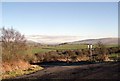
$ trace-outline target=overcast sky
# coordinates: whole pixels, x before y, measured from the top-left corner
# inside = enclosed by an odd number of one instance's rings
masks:
[[[59,36],[79,36],[95,38],[102,37],[117,37],[118,35],[118,3],[116,2],[5,2],[3,3],[2,4],[2,21],[3,26],[10,28],[11,26],[15,29],[26,35],[42,35]]]

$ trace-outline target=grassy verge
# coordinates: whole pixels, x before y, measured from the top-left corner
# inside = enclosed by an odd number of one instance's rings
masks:
[[[23,75],[33,73],[39,70],[42,70],[43,68],[39,66],[35,65],[32,65],[31,67],[25,70],[20,70],[20,69],[15,71],[7,72],[1,75],[2,77],[2,79],[7,79],[12,78]]]

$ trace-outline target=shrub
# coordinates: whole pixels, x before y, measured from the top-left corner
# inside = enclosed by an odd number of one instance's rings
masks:
[[[15,60],[21,59],[23,55],[24,55],[27,49],[26,44],[26,40],[24,36],[25,35],[23,35],[17,31],[12,28],[11,29],[7,28],[9,29],[2,28],[1,30],[2,36],[1,35],[2,47],[2,55],[3,59],[2,57],[3,63],[4,61],[8,61],[8,62],[12,60],[14,61]]]
[[[96,51],[93,53],[97,55],[96,56],[94,59],[96,61],[104,61],[108,59],[108,51],[104,44],[102,42],[98,42],[97,45],[97,46],[94,51]]]

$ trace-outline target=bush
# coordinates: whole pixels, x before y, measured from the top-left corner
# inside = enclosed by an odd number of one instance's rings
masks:
[[[94,54],[93,55],[95,54],[97,56],[94,57],[94,61],[104,61],[108,59],[108,51],[104,44],[101,42],[99,42],[98,41],[97,46],[94,50]]]
[[[2,28],[1,30],[2,36],[1,35],[2,49],[2,58],[3,62],[4,62],[8,61],[6,62],[18,60],[23,58],[24,54],[25,54],[27,49],[26,44],[26,40],[24,36],[25,35],[23,35],[17,31],[11,28],[12,29],[7,28],[9,29]]]

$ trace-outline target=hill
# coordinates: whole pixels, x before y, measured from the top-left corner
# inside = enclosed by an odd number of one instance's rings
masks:
[[[118,44],[118,38],[101,38],[99,39],[91,39],[83,40],[71,42],[67,43],[70,44],[95,44],[99,42],[99,41],[103,43],[104,44],[108,45],[109,44]]]
[[[71,44],[95,44],[99,42],[99,41],[103,43],[104,44],[108,44],[106,45],[111,44],[118,44],[118,38],[105,38],[91,39],[86,39],[82,40],[79,36],[51,36],[37,35],[29,35],[31,36],[26,36],[26,38],[28,41],[28,43],[37,44],[35,43],[39,44],[37,43],[44,45],[44,44],[51,45],[56,45],[60,44],[58,45]]]

